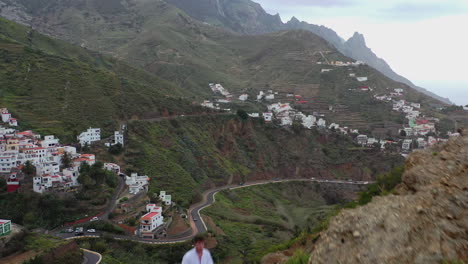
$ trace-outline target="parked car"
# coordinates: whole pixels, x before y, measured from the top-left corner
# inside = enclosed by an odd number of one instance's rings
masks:
[[[98,217],[94,217],[89,221],[97,221],[100,219]]]
[[[73,233],[74,231],[74,229],[73,228],[70,228],[66,229],[62,232],[67,233]]]
[[[83,229],[84,231],[83,227],[76,227],[75,229],[75,233],[83,233]]]
[[[94,229],[88,229],[87,232],[90,233],[96,233],[96,230]]]

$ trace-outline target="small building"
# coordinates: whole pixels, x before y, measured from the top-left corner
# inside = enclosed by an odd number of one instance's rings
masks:
[[[12,225],[11,220],[8,220],[0,219],[0,237],[9,235],[12,231]]]
[[[399,94],[403,93],[405,91],[401,88],[396,88],[398,89],[394,89],[395,92]]]
[[[291,126],[293,122],[293,120],[288,116],[284,116],[286,117],[282,117],[281,120],[281,125],[284,126]]]
[[[18,123],[16,118],[10,118],[9,121],[9,125],[12,126],[16,126],[14,127],[18,126]]]
[[[8,123],[12,116],[11,113],[9,113],[8,109],[4,108],[2,109],[1,110],[1,115],[3,123]]]
[[[411,149],[412,145],[412,140],[410,139],[405,139],[402,144],[402,149],[406,151],[409,151]]]
[[[350,72],[349,77],[356,77],[356,74],[355,73],[351,73]]]
[[[266,123],[267,122],[272,122],[273,114],[274,113],[268,112],[264,113],[263,112],[263,117]]]
[[[249,97],[248,94],[242,94],[239,96],[239,100],[242,101],[246,101],[248,98]]]
[[[265,99],[268,100],[273,100],[275,98],[274,94],[269,94],[265,96]]]
[[[99,128],[91,128],[91,127],[86,131],[81,133],[77,138],[79,142],[82,146],[86,145],[90,145],[93,142],[100,141],[101,139],[101,129]]]
[[[258,113],[249,113],[248,116],[254,118],[259,118],[260,114]]]
[[[9,193],[14,192],[20,188],[20,183],[18,178],[17,177],[17,173],[11,173],[7,181],[7,192]]]
[[[333,69],[321,69],[321,73],[324,73],[329,72]]]
[[[364,82],[368,80],[368,77],[356,77],[357,81],[362,82]]]
[[[148,204],[146,207],[147,213],[141,217],[140,221],[140,225],[139,232],[140,237],[145,238],[153,239],[154,237],[154,231],[163,224],[162,208],[158,206],[155,205],[157,204]]]
[[[107,171],[111,171],[117,174],[120,174],[120,166],[114,163],[104,163],[104,169],[109,170]]]
[[[56,139],[53,135],[49,135],[44,137],[44,140],[41,141],[41,146],[45,148],[54,147],[58,147],[59,145],[59,139]]]
[[[358,135],[356,139],[358,144],[362,145],[366,145],[368,141],[368,136],[366,135]]]
[[[114,135],[111,137],[111,141],[107,143],[105,143],[105,146],[109,147],[112,146],[119,144],[123,147],[124,145],[124,136],[123,132],[118,131],[114,131]]]
[[[320,118],[317,122],[317,126],[323,128],[327,127],[326,126],[326,121],[324,119]]]
[[[132,194],[136,194],[146,189],[146,188],[149,183],[149,177],[145,175],[146,176],[140,176],[136,173],[132,173],[130,177],[126,177],[126,185],[130,186],[129,187],[129,192]]]

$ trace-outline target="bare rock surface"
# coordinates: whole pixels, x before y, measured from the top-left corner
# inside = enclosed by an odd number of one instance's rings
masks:
[[[406,163],[406,170],[402,179],[402,183],[397,188],[397,195],[390,195],[382,197],[375,197],[371,203],[358,208],[345,210],[337,216],[333,218],[328,229],[322,233],[311,253],[310,263],[440,263],[457,260],[468,261],[468,132],[466,129],[463,136],[449,140],[449,142],[426,151],[420,151],[412,153]]]

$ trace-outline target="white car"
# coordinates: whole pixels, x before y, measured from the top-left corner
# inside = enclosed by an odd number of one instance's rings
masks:
[[[94,229],[88,229],[87,232],[90,233],[96,233],[96,230]]]
[[[100,219],[98,217],[94,217],[89,221],[97,221]]]

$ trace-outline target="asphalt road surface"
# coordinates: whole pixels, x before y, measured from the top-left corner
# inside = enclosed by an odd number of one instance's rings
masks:
[[[99,253],[84,249],[83,250],[83,264],[97,264],[101,262],[102,257]]]

